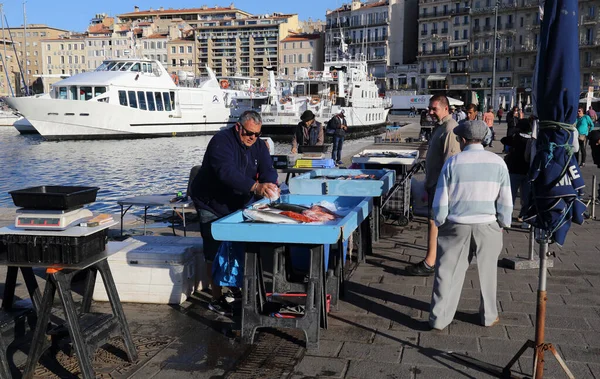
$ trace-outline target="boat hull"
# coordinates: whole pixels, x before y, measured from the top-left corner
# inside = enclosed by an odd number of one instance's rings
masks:
[[[198,110],[187,110],[186,113],[161,111],[150,112],[124,106],[93,101],[61,100],[42,98],[6,98],[7,103],[24,115],[38,132],[47,140],[78,140],[121,139],[188,136],[203,135],[211,135],[231,125],[228,110],[224,108],[206,112],[199,105]]]

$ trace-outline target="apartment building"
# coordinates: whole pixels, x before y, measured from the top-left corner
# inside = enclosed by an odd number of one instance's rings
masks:
[[[55,28],[42,24],[29,24],[25,27],[21,26],[19,27],[5,28],[2,39],[12,41],[16,50],[16,56],[13,49],[7,52],[6,67],[10,73],[11,83],[16,95],[21,95],[25,93],[19,68],[19,61],[23,72],[23,76],[28,86],[31,86],[36,79],[35,75],[40,75],[42,72],[42,47],[41,40],[46,39],[58,38],[62,35],[68,35],[68,31],[61,29]]]
[[[101,64],[105,59],[118,58],[125,58],[135,56],[134,33],[129,24],[120,24],[112,17],[108,17],[104,14],[99,14],[93,19],[87,31],[86,43],[87,57],[87,71],[93,70]]]
[[[454,1],[439,1],[419,0],[419,50],[418,54],[419,76],[419,88],[422,93],[446,92],[451,96],[467,102],[478,101],[482,108],[492,105],[495,109],[501,106],[507,108],[514,105],[524,107],[532,101],[531,95],[541,23],[538,2],[534,0],[499,0],[497,26],[495,20],[496,3],[492,0]],[[579,0],[580,26],[580,52],[582,92],[591,84],[597,86],[594,77],[594,71],[600,69],[600,41],[598,28],[600,0]],[[493,70],[494,39],[496,42],[496,82],[492,84]],[[496,97],[492,99],[492,86],[494,86]]]
[[[7,96],[12,95],[12,91],[14,91],[14,86],[11,92],[11,86],[13,82],[10,78],[13,76],[9,66],[5,66],[4,53],[5,50],[8,57],[10,51],[12,53],[13,46],[10,40],[4,40],[0,39],[0,96]]]
[[[280,72],[289,79],[293,79],[297,71],[302,68],[307,68],[314,71],[322,71],[324,67],[323,62],[324,55],[323,34],[319,33],[313,33],[311,34],[291,34],[280,42],[280,49],[283,55],[281,68]]]
[[[169,72],[174,72],[180,74],[181,71],[185,72],[185,75],[179,75],[182,81],[186,75],[193,74],[196,78],[201,72],[197,59],[198,47],[199,43],[194,37],[194,33],[192,32],[187,36],[180,38],[171,39],[167,44],[168,58],[165,67]],[[203,66],[201,70],[205,70]]]
[[[79,34],[73,34],[62,38],[48,39],[41,40],[42,52],[42,79],[44,92],[48,92],[51,85],[63,78],[81,73],[87,71],[85,35]]]
[[[136,27],[143,23],[154,23],[167,20],[181,20],[187,24],[195,30],[195,37],[198,42],[195,49],[194,65],[198,67],[201,74],[206,74],[204,68],[208,64],[218,76],[232,75],[237,72],[244,76],[261,77],[266,81],[268,72],[263,67],[270,65],[279,68],[282,61],[282,56],[279,50],[279,42],[285,38],[290,31],[297,31],[299,27],[298,18],[296,14],[288,15],[277,13],[256,16],[238,9],[232,5],[228,7],[207,7],[184,9],[170,9],[160,8],[156,10],[152,9],[143,11],[136,7],[132,13],[123,14],[118,16],[119,21],[123,23],[127,22]],[[171,65],[176,58],[176,64],[180,64],[181,58],[185,62],[188,58],[178,57],[168,59]],[[179,38],[187,43],[187,38]],[[186,45],[184,54],[188,54]]]

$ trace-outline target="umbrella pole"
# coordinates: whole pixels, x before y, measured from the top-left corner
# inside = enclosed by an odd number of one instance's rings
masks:
[[[597,190],[598,192],[597,185],[597,180],[596,175],[593,176],[592,191],[592,203],[591,218],[595,220],[596,218],[595,214],[597,195]]]
[[[568,378],[573,379],[575,378],[552,344],[545,342],[545,324],[547,295],[546,286],[547,288],[548,247],[549,242],[545,231],[540,230],[543,238],[539,239],[539,258],[540,264],[538,296],[537,301],[535,341],[528,340],[505,367],[503,371],[504,377],[511,377],[511,368],[528,348],[534,348],[533,378],[538,379],[542,379],[544,374],[544,353],[548,350],[553,354],[566,374]]]

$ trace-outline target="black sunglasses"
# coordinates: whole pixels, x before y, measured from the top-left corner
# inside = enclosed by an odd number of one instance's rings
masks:
[[[246,129],[242,124],[238,123],[238,124],[242,129],[242,135],[247,136],[249,137],[254,136],[257,138],[259,138],[262,134],[262,132],[252,132]]]

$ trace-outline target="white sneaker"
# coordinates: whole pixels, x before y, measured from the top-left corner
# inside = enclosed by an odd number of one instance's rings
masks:
[[[525,222],[523,222],[521,226],[522,229],[530,229],[531,227],[531,225]]]

